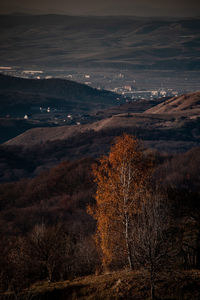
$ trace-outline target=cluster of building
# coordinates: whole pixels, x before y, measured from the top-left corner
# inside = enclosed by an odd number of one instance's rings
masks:
[[[25,69],[18,67],[0,67],[0,73],[16,76],[24,78],[41,79],[60,78],[64,78],[82,83],[98,89],[106,89],[122,95],[126,98],[135,100],[144,99],[152,99],[166,97],[172,97],[185,92],[182,88],[176,89],[176,90],[170,87],[165,84],[157,83],[158,88],[155,88],[155,84],[151,84],[151,78],[147,80],[142,84],[143,88],[141,90],[141,73],[139,78],[136,73],[134,79],[134,74],[131,73],[125,74],[121,72],[113,73],[113,71],[108,71],[106,70],[97,72],[97,71],[86,72],[82,70],[73,71],[59,70],[45,71],[41,70],[37,70]]]
[[[51,125],[78,125],[90,122],[92,120],[92,116],[87,114],[73,113],[68,113],[64,110],[60,110],[56,108],[50,107],[40,107],[36,108],[35,106],[34,111],[34,113],[28,113],[24,115],[24,120],[28,120],[40,122],[46,122],[50,124]]]
[[[126,86],[118,87],[117,87],[111,90],[116,93],[121,94],[125,97],[129,98],[133,100],[146,99],[151,99],[160,98],[173,97],[178,95],[180,93],[177,91],[172,90],[174,89],[166,89],[160,88],[156,90],[155,89],[151,90],[144,90],[146,89],[141,90],[135,89],[130,85],[124,85]]]

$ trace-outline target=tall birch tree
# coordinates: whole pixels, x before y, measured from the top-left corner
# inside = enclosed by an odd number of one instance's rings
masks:
[[[134,262],[132,248],[131,224],[135,213],[139,208],[138,197],[141,187],[145,182],[151,172],[151,166],[146,162],[138,140],[130,135],[124,134],[123,136],[116,139],[115,143],[111,148],[109,155],[104,157],[99,160],[99,163],[94,166],[93,170],[96,184],[97,184],[96,201],[96,205],[88,208],[89,213],[95,218],[97,222],[96,243],[101,250],[103,266],[107,268],[117,268],[128,265],[132,269],[134,266]]]

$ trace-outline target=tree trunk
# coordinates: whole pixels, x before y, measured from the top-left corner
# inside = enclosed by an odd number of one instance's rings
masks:
[[[127,255],[128,262],[130,269],[133,269],[133,259],[131,251],[130,239],[129,234],[129,220],[127,212],[125,212],[125,237],[126,241]]]
[[[52,282],[53,276],[53,266],[49,263],[47,263],[47,267],[48,277],[48,281],[51,282]]]
[[[155,288],[154,283],[151,283],[151,300],[155,300]]]
[[[196,268],[199,269],[200,269],[200,229],[199,230],[197,238],[197,242],[196,253]],[[199,223],[199,228],[200,228],[200,224]]]
[[[150,278],[151,292],[151,300],[155,300],[155,279],[153,270],[151,268],[150,274]]]

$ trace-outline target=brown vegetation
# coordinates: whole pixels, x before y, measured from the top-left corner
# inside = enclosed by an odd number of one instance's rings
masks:
[[[94,168],[95,181],[97,184],[96,203],[93,207],[89,206],[88,211],[97,220],[96,240],[97,248],[100,248],[104,270],[108,269],[122,268],[128,265],[130,269],[136,269],[138,266],[148,270],[150,275],[151,295],[151,299],[155,299],[155,282],[158,271],[166,268],[167,242],[166,233],[169,228],[169,216],[166,212],[166,202],[163,201],[164,195],[154,187],[151,179],[153,170],[151,161],[145,158],[140,148],[139,141],[131,136],[125,134],[116,140],[114,146],[112,147],[108,157],[104,156]]]
[[[127,143],[123,142],[120,147],[114,145],[109,155],[96,164],[96,172],[101,180],[101,190],[97,186],[97,191],[103,191],[105,199],[109,200],[110,214],[102,208],[104,215],[102,219],[102,229],[109,240],[108,249],[110,256],[106,258],[111,271],[128,266],[126,242],[122,233],[127,226],[111,223],[110,232],[105,230],[105,223],[126,220],[122,209],[119,215],[119,207],[115,199],[120,196],[122,201],[127,199],[127,209],[134,205],[134,212],[129,210],[129,240],[133,257],[133,267],[139,270],[131,272],[126,271],[110,273],[106,275],[85,277],[71,281],[73,278],[93,274],[97,271],[101,271],[102,249],[96,248],[93,238],[97,224],[86,212],[86,206],[96,207],[94,196],[98,182],[94,183],[91,166],[95,161],[91,159],[83,159],[78,161],[64,162],[56,167],[33,178],[0,185],[0,232],[1,236],[0,251],[0,287],[5,300],[5,292],[12,300],[11,291],[15,293],[15,299],[23,299],[20,293],[23,289],[35,284],[32,289],[35,299],[49,297],[48,299],[63,297],[86,299],[109,299],[126,298],[135,296],[135,299],[147,299],[151,286],[153,291],[156,287],[155,296],[164,299],[198,299],[200,250],[199,243],[199,219],[200,214],[199,199],[199,149],[193,149],[187,153],[174,156],[156,154],[150,151],[141,152],[139,148],[130,148],[135,145],[127,136]],[[119,167],[125,157],[129,161],[130,155],[125,156],[126,150],[136,149],[134,157],[138,172],[133,179],[135,183],[129,192],[116,182],[121,176],[112,166]],[[70,281],[60,283],[48,283],[45,281],[61,281],[66,279]],[[114,194],[109,187],[112,182],[116,184]],[[140,191],[139,197],[133,197],[132,192]],[[144,170],[152,170],[152,161],[155,171],[145,173]],[[123,173],[128,180],[128,172]],[[148,181],[145,174],[151,175]],[[176,281],[172,281],[172,277],[176,277]],[[140,173],[144,179],[140,180]],[[189,271],[194,268],[198,271]],[[99,200],[103,198],[99,195]]]
[[[95,276],[95,275],[81,277],[71,280],[56,282],[41,281],[34,284],[28,289],[17,293],[8,292],[4,295],[0,294],[0,299],[3,300],[53,300],[57,299],[62,300],[70,300],[74,299],[85,300],[119,300],[123,299],[132,300],[130,299],[139,300],[149,300],[149,283],[147,274],[143,271],[137,271],[123,270]],[[178,300],[182,299],[189,300],[199,300],[200,296],[200,272],[197,270],[193,270],[189,271],[184,271],[174,274],[170,277],[160,276],[156,283],[157,283],[157,299],[168,300]]]
[[[154,107],[147,110],[145,113],[161,114],[165,114],[180,113],[184,115],[192,115],[198,117],[200,112],[200,92],[197,92],[189,94],[175,97],[169,99],[162,103],[161,103]]]
[[[89,207],[89,211],[97,221],[97,237],[96,235],[97,245],[101,248],[104,267],[119,267],[128,264],[130,268],[133,268],[133,257],[131,249],[130,229],[131,221],[135,212],[138,208],[138,203],[137,198],[140,188],[145,182],[145,180],[148,176],[147,167],[144,163],[144,159],[142,153],[139,149],[139,143],[130,136],[125,135],[121,138],[118,138],[110,153],[108,157],[103,157],[100,161],[100,165],[95,165],[94,170],[95,180],[97,184],[96,201],[96,205],[93,207]]]

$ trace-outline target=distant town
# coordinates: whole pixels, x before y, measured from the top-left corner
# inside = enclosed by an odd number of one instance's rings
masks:
[[[0,73],[17,77],[39,79],[61,78],[75,81],[99,89],[105,89],[122,95],[130,100],[136,101],[141,99],[145,99],[149,100],[161,98],[172,97],[185,93],[199,90],[199,78],[197,72],[182,72],[178,73],[174,72],[157,72],[149,71],[143,72],[127,70],[114,70],[110,69],[103,70],[89,69],[85,70],[81,69],[73,70],[44,70],[26,69],[22,67],[12,67],[0,66]]]

